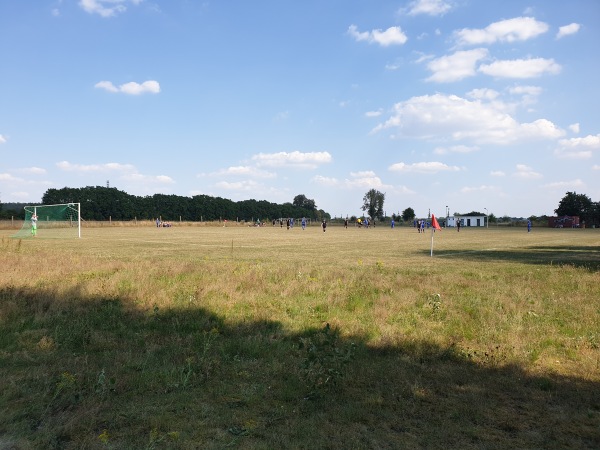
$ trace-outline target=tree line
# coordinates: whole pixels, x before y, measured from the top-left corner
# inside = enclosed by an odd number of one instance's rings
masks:
[[[314,201],[302,195],[296,196],[293,202],[279,204],[266,201],[252,199],[235,202],[225,198],[200,195],[189,197],[175,195],[155,194],[151,196],[135,196],[111,187],[89,186],[81,188],[48,189],[42,197],[42,204],[46,205],[70,203],[80,203],[82,219],[87,220],[152,220],[159,218],[165,221],[213,221],[224,220],[267,221],[290,217],[295,218],[304,217],[314,220],[330,219],[329,214],[322,210],[318,210]],[[3,217],[11,213],[17,217],[24,218],[24,212],[21,205],[20,211],[3,209]]]
[[[296,218],[303,217],[313,220],[330,220],[331,215],[317,208],[315,201],[302,194],[295,196],[292,202],[279,204],[253,199],[236,202],[225,198],[200,195],[189,197],[173,195],[157,194],[142,197],[128,194],[115,188],[96,186],[79,188],[48,189],[42,198],[42,204],[81,203],[82,217],[86,220],[152,220],[158,218],[168,221],[184,220],[189,221],[243,220],[271,220],[290,217]],[[587,195],[574,192],[567,192],[553,212],[558,216],[578,216],[587,227],[600,227],[600,202],[594,202]],[[385,194],[371,188],[364,196],[362,208],[371,218],[383,220]],[[8,203],[4,205],[0,204],[0,219],[24,218],[23,203]],[[413,220],[415,216],[413,208],[408,207],[400,214],[391,214],[392,219],[408,222]],[[496,218],[493,214],[489,214],[488,219],[491,223],[498,221],[510,221],[510,217]],[[477,211],[465,215],[483,215]],[[547,220],[547,216],[542,216],[540,219]],[[357,220],[354,215],[351,220]]]

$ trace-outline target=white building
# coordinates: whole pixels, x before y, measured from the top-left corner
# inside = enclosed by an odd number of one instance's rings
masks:
[[[461,227],[486,227],[486,216],[482,215],[483,216],[451,216],[447,218],[447,222],[446,227],[456,227],[459,220]]]

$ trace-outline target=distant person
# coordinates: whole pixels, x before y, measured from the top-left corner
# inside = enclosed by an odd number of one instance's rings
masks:
[[[348,218],[346,218],[344,222],[344,226],[347,230],[348,226]]]
[[[528,234],[531,230],[532,224],[530,219],[528,219],[527,224],[527,228]]]
[[[305,230],[306,226],[306,219],[304,216],[301,221],[301,224],[302,230]]]
[[[460,232],[461,222],[461,221],[459,218],[457,221],[457,232]]]
[[[395,226],[395,222],[393,218],[392,218],[391,223],[391,227],[393,230]]]
[[[326,230],[327,224],[325,219],[324,218],[322,222],[322,227],[324,233]]]
[[[421,220],[421,232],[424,233],[425,233],[425,226],[426,222],[425,220]]]
[[[33,237],[37,236],[37,224],[38,216],[34,213],[31,217],[31,234]]]
[[[290,219],[288,218],[286,223],[288,231],[290,228]]]
[[[156,221],[156,226],[159,227],[161,226],[161,223],[160,218],[157,218]]]

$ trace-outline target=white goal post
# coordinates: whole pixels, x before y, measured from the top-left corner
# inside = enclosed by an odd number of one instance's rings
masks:
[[[81,238],[81,210],[80,203],[64,203],[66,204],[46,205],[39,205],[25,206],[25,219],[22,228],[12,237],[23,238],[33,237],[48,238]]]

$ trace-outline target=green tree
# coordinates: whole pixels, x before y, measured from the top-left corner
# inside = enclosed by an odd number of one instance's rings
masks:
[[[578,194],[575,192],[567,192],[565,196],[560,201],[558,207],[554,212],[559,216],[579,216],[581,220],[588,222],[587,221],[593,218],[594,209],[592,200],[584,194]]]
[[[316,210],[317,208],[314,200],[312,199],[308,199],[305,195],[301,194],[296,196],[295,196],[293,200],[293,206],[294,206],[307,209],[311,211]]]
[[[383,206],[385,198],[385,194],[375,189],[371,189],[364,195],[363,199],[363,203],[362,210],[367,212],[371,218],[375,219],[379,219],[383,217]]]
[[[415,212],[413,208],[409,207],[402,212],[402,217],[403,221],[408,222],[412,221],[415,217]]]

